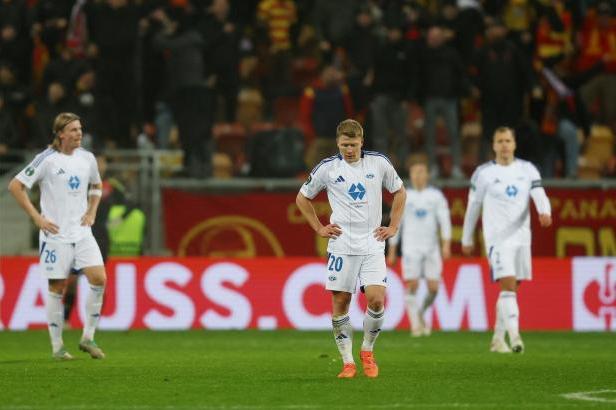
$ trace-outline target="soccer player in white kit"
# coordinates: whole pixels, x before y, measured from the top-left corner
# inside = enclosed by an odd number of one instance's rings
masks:
[[[93,359],[104,358],[104,354],[94,341],[94,333],[99,320],[106,281],[106,274],[100,250],[93,236],[91,229],[102,193],[102,185],[95,158],[91,153],[81,148],[82,128],[79,116],[71,113],[61,113],[55,118],[53,126],[54,139],[52,145],[35,157],[33,161],[10,182],[8,189],[40,230],[39,238],[40,268],[43,274],[48,280],[48,297],[46,301],[47,318],[53,357],[59,360],[70,360],[74,357],[65,349],[62,337],[63,323],[63,294],[71,268],[82,269],[90,285],[90,291],[86,300],[86,317],[79,349],[90,354]],[[29,199],[26,188],[30,189],[37,182],[41,192],[40,202],[41,212],[37,210]]]
[[[514,157],[516,145],[514,133],[510,128],[500,127],[495,132],[493,138],[493,148],[495,152],[495,159],[477,168],[472,177],[463,229],[462,244],[463,254],[470,255],[474,248],[473,234],[478,217],[481,211],[484,241],[493,280],[499,282],[501,290],[496,305],[495,331],[491,344],[490,351],[500,353],[523,352],[524,346],[519,333],[519,310],[517,302],[517,291],[521,280],[532,280],[531,265],[531,238],[529,201],[531,197],[539,214],[539,222],[542,227],[548,227],[552,223],[550,202],[542,186],[540,174],[533,164]],[[508,333],[510,346],[505,342],[505,333]]]
[[[436,298],[440,282],[443,265],[442,259],[449,259],[451,252],[451,227],[450,214],[446,198],[439,189],[428,185],[429,178],[428,163],[425,157],[417,155],[411,158],[409,172],[411,187],[406,190],[407,195],[404,215],[400,230],[395,236],[390,239],[387,260],[389,265],[395,264],[397,257],[397,251],[400,238],[402,238],[402,273],[408,289],[406,297],[407,312],[411,323],[411,331],[413,336],[429,335],[431,331],[429,324],[424,320],[424,314]],[[419,284],[419,280],[422,276],[427,281],[428,293],[419,308],[416,295]]]
[[[373,378],[378,376],[378,368],[372,352],[375,341],[380,332],[384,319],[384,302],[387,283],[384,249],[385,241],[397,232],[402,216],[406,194],[401,180],[390,162],[383,154],[362,150],[363,140],[363,129],[356,120],[344,120],[337,126],[336,137],[339,154],[322,160],[312,171],[297,196],[296,203],[311,227],[322,237],[329,238],[326,289],[332,292],[333,315],[332,320],[334,337],[344,364],[338,378],[352,378],[357,374],[352,352],[353,331],[348,312],[352,296],[355,292],[358,281],[367,298],[367,308],[363,324],[364,334],[360,355],[365,376]],[[327,190],[328,199],[333,212],[330,218],[330,223],[324,226],[317,217],[311,201],[323,189]],[[381,226],[382,214],[382,188],[394,194],[389,227]]]

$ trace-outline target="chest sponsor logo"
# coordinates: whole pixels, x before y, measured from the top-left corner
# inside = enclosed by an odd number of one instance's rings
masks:
[[[76,190],[78,189],[80,185],[80,181],[79,177],[75,176],[71,176],[69,179],[68,184],[70,189],[72,190]]]
[[[426,217],[428,212],[426,209],[421,209],[421,208],[415,210],[415,215],[416,217],[421,219]]]
[[[508,185],[506,188],[506,194],[511,198],[515,197],[516,196],[518,192],[518,188],[514,185]]]
[[[348,193],[354,201],[355,200],[362,200],[366,193],[366,189],[365,188],[361,183],[356,183],[358,184],[352,184],[349,189]]]

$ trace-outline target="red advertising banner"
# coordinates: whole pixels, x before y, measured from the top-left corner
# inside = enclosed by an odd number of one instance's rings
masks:
[[[252,257],[259,256],[325,256],[327,241],[318,237],[305,221],[295,203],[296,193],[262,193],[207,195],[168,189],[163,194],[165,223],[167,247],[178,256]],[[539,228],[536,218],[536,212],[532,204],[533,244],[533,255],[546,257],[587,256],[616,256],[616,191],[596,189],[569,189],[551,188],[547,190],[552,204],[554,225],[546,229]],[[459,241],[461,237],[467,198],[467,189],[443,189],[451,209],[454,242],[453,247],[454,255],[461,256]],[[321,194],[314,202],[315,209],[322,221],[326,222],[331,211],[325,195]],[[477,243],[481,243],[481,230],[477,229]],[[483,250],[483,246],[477,246],[477,257]]]
[[[100,325],[100,329],[113,330],[144,328],[159,330],[200,328],[211,329],[272,329],[285,328],[308,329],[331,329],[330,297],[324,287],[327,276],[324,259],[310,258],[208,259],[202,258],[141,258],[112,260],[108,265],[109,278]],[[572,259],[537,259],[533,261],[534,280],[523,284],[519,296],[522,329],[605,330],[616,331],[616,258],[576,258]],[[434,328],[452,331],[463,329],[483,331],[493,328],[495,303],[499,292],[498,286],[491,282],[485,259],[459,259],[446,260],[441,287],[432,309],[427,315]],[[45,327],[46,317],[43,302],[47,294],[47,284],[40,274],[36,258],[0,257],[0,330],[19,330]],[[384,329],[403,329],[408,327],[404,298],[405,290],[397,269],[389,271]],[[85,313],[85,297],[89,287],[82,277],[79,286],[77,308],[70,320],[73,327],[80,327]],[[350,309],[351,321],[356,328],[361,328],[365,306],[364,297],[355,295]],[[426,290],[420,287],[420,298]]]

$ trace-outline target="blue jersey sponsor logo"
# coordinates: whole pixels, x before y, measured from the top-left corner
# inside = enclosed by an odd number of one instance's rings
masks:
[[[506,189],[506,192],[507,196],[511,197],[515,197],[517,195],[518,191],[517,187],[514,185],[508,185]]]
[[[415,210],[415,215],[416,217],[421,219],[426,217],[428,212],[426,209],[422,209],[420,208]]]
[[[78,189],[80,185],[80,181],[78,177],[76,176],[71,176],[69,179],[68,184],[70,189],[74,190]]]
[[[356,183],[358,184],[352,184],[348,191],[349,194],[353,200],[362,200],[366,193],[366,189],[365,188],[361,183]]]

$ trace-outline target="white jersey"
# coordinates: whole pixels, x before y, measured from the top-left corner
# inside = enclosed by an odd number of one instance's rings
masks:
[[[330,238],[328,245],[328,252],[333,254],[362,255],[378,253],[384,253],[384,241],[376,241],[373,231],[382,225],[382,188],[386,189],[392,193],[402,188],[402,182],[389,160],[382,154],[370,151],[363,151],[360,160],[353,163],[346,162],[341,155],[332,156],[321,161],[313,170],[299,192],[307,198],[312,199],[322,190],[326,189],[332,212],[330,223],[337,224],[341,227],[342,233],[337,239]]]
[[[439,233],[440,227],[440,239],[451,240],[451,226],[450,215],[447,200],[439,189],[429,186],[420,191],[410,188],[406,190],[407,194],[404,215],[399,232],[389,240],[391,245],[397,245],[402,237],[402,255],[420,251],[425,252],[440,248]]]
[[[477,218],[474,214],[483,206],[482,215],[483,232],[486,250],[495,245],[530,245],[531,239],[529,205],[529,199],[531,195],[540,214],[551,214],[549,201],[541,185],[541,178],[538,171],[532,163],[516,158],[511,164],[504,166],[492,161],[477,168],[472,177],[463,231],[462,244],[469,245],[473,243],[472,235]]]
[[[64,243],[75,243],[88,235],[92,235],[90,226],[81,226],[81,220],[88,207],[88,184],[100,184],[101,180],[94,154],[80,148],[73,151],[72,155],[67,155],[49,148],[36,156],[32,162],[15,177],[27,187],[31,188],[38,181],[41,193],[40,198],[41,212],[44,217],[59,226],[59,234],[49,234],[42,231],[40,235],[45,240],[52,240]]]

